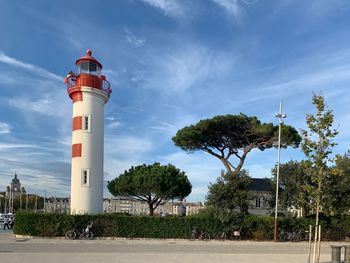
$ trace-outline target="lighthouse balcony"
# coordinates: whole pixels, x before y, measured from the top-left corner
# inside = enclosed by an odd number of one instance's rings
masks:
[[[95,75],[80,73],[82,74],[76,75],[72,72],[67,75],[67,76],[64,80],[64,82],[67,86],[68,94],[70,89],[77,89],[83,86],[91,87],[94,88],[105,91],[109,94],[112,92],[111,87],[110,89],[110,84],[106,79],[104,75]]]

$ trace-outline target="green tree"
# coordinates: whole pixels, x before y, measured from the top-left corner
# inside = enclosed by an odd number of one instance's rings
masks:
[[[324,191],[326,175],[330,172],[327,164],[333,160],[331,156],[332,149],[336,144],[332,139],[339,133],[334,129],[332,128],[334,119],[333,112],[326,105],[324,97],[321,95],[314,94],[312,100],[313,105],[316,107],[316,114],[306,114],[306,122],[309,130],[301,130],[302,140],[302,149],[310,162],[311,166],[307,173],[310,173],[312,182],[318,186],[310,190],[311,198],[316,205],[316,225],[319,225],[319,212]]]
[[[7,197],[0,197],[0,212],[8,212],[9,210],[9,206],[12,206],[13,203],[13,211],[15,212],[23,210],[27,210],[26,209],[30,211],[41,210],[44,208],[44,198],[40,196],[36,196],[35,194],[31,194],[25,195],[27,194],[21,194],[23,195],[18,195],[13,198],[13,202]]]
[[[291,161],[280,165],[279,184],[279,202],[281,206],[285,209],[289,207],[294,207],[302,210],[304,216],[308,216],[312,208],[312,203],[310,203],[310,199],[309,194],[311,189],[316,186],[312,182],[310,174],[308,172],[310,168],[311,164],[309,161]],[[271,207],[275,207],[275,192],[272,192]],[[276,166],[271,172],[275,179],[276,177]],[[275,182],[274,183],[273,189],[277,188]]]
[[[327,186],[326,188],[328,193],[329,201],[329,209],[332,214],[340,214],[347,213],[350,209],[350,152],[349,150],[343,155],[336,155],[335,160],[335,165],[331,168],[331,172],[329,177],[327,177]]]
[[[207,204],[213,207],[222,208],[220,209],[231,211],[231,213],[234,209],[239,208],[242,213],[248,213],[248,209],[249,201],[251,197],[249,193],[251,182],[251,180],[246,170],[243,169],[233,177],[231,173],[227,172],[222,172],[220,176],[215,183],[211,183],[208,187]]]
[[[115,196],[130,196],[135,199],[148,203],[151,217],[153,216],[154,210],[162,203],[171,199],[182,199],[191,194],[192,186],[184,172],[181,171],[174,166],[170,164],[163,166],[158,163],[150,165],[145,164],[130,168],[130,169],[108,183],[108,190]]]
[[[261,123],[257,117],[249,117],[241,113],[238,115],[232,115],[216,116],[211,119],[202,120],[196,124],[185,127],[178,131],[176,135],[172,139],[175,145],[188,152],[200,150],[207,152],[217,158],[222,162],[228,173],[234,176],[239,173],[249,152],[254,149],[258,149],[262,151],[277,146],[278,136],[278,127],[270,123]],[[296,147],[300,144],[301,139],[297,131],[293,127],[283,124],[281,132],[281,147],[291,146]],[[235,165],[229,161],[231,156],[235,156],[238,160]]]

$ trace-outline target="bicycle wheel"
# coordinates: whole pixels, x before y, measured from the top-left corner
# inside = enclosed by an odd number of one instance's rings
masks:
[[[192,232],[190,238],[191,241],[194,241],[196,238],[196,233]]]
[[[210,234],[206,233],[204,235],[204,240],[206,240],[206,241],[210,240]]]
[[[220,234],[217,239],[222,240],[226,240],[227,238],[227,234],[224,232]]]
[[[66,239],[68,239],[72,240],[76,238],[76,232],[73,230],[68,230],[65,235]]]
[[[83,237],[85,239],[91,240],[93,237],[93,233],[90,231],[86,232],[84,232]]]
[[[205,240],[206,241],[210,240],[210,235],[208,233],[204,232],[202,234],[201,232],[200,239],[201,240]]]

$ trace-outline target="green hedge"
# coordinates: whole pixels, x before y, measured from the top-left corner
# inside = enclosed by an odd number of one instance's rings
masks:
[[[207,232],[213,237],[218,236],[223,230],[228,228],[241,230],[241,235],[242,239],[256,240],[273,240],[274,218],[269,216],[260,216],[236,214],[228,216],[202,215],[183,217],[163,217],[131,216],[116,214],[84,215],[75,215],[49,214],[19,212],[16,216],[16,222],[14,230],[14,234],[47,237],[55,237],[64,236],[65,232],[73,227],[82,228],[86,227],[90,222],[94,222],[92,230],[96,237],[116,237],[139,238],[189,238],[191,232],[194,227]],[[323,238],[327,240],[344,240],[350,232],[350,216],[343,216],[341,217],[321,217]],[[309,225],[314,223],[314,218],[307,218],[297,219],[285,217],[278,219],[278,227],[286,232],[307,231]]]
[[[65,232],[73,227],[82,228],[89,224],[89,222],[93,222],[92,230],[95,236],[102,237],[154,238],[189,238],[193,227],[197,227],[208,232],[212,235],[221,231],[222,227],[221,223],[215,220],[209,218],[187,217],[162,217],[130,216],[114,214],[86,215],[78,215],[46,214],[21,212],[16,215],[16,221],[14,230],[14,234],[36,236],[45,236],[49,237],[64,236]]]

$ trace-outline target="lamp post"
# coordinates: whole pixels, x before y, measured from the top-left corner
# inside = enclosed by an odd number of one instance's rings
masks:
[[[280,110],[278,114],[276,114],[276,116],[279,120],[279,124],[278,143],[278,150],[277,165],[276,184],[276,192],[275,209],[274,236],[274,241],[277,242],[277,225],[278,207],[278,202],[279,184],[279,174],[280,158],[280,154],[281,136],[281,127],[283,123],[283,118],[284,118],[288,117],[286,115],[282,113],[282,102],[280,102]]]

